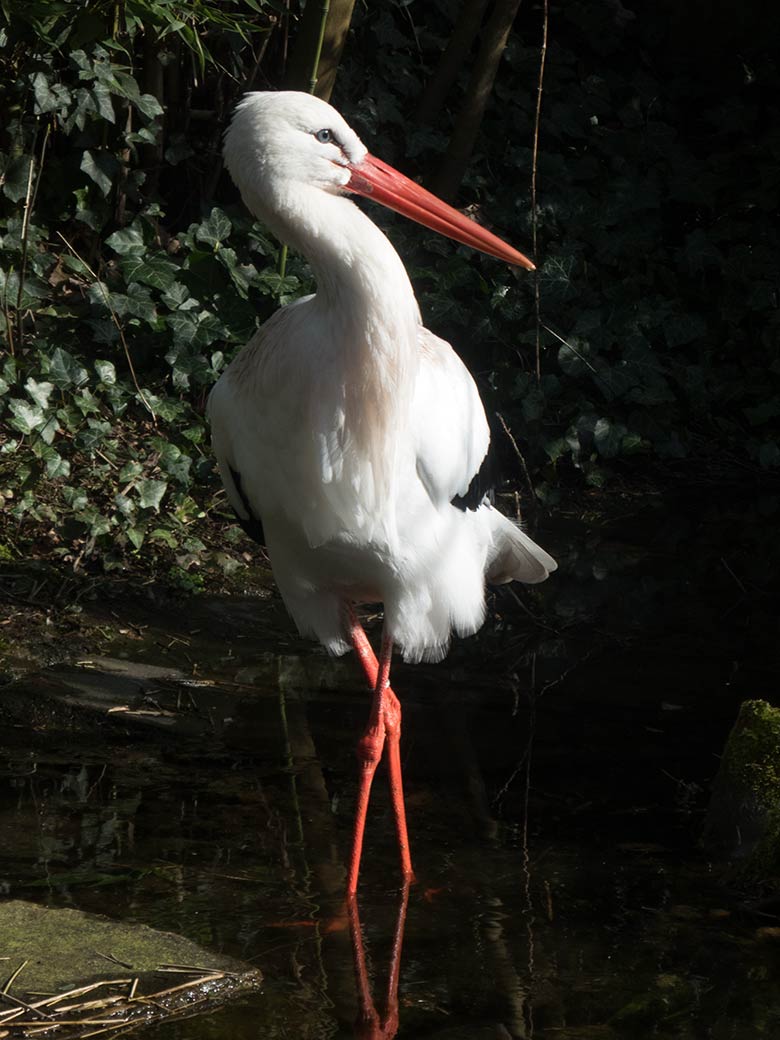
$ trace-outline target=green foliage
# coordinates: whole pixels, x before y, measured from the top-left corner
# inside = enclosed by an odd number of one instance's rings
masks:
[[[596,486],[617,474],[704,479],[766,479],[780,475],[780,439],[777,434],[780,321],[774,277],[780,243],[775,220],[780,148],[779,74],[769,31],[753,32],[763,13],[749,4],[738,44],[730,11],[702,23],[698,7],[670,18],[671,4],[634,13],[615,4],[574,2],[551,7],[538,166],[541,381],[537,381],[534,280],[392,220],[390,233],[414,269],[425,320],[463,352],[490,406],[502,412],[522,444],[530,468],[553,486],[573,474]],[[452,21],[403,10],[361,9],[354,29],[362,60],[347,63],[333,99],[366,134],[382,140],[382,156],[426,177],[437,168],[451,131],[447,115],[432,128],[414,125],[420,93],[448,38]],[[539,63],[540,9],[523,5],[502,64],[459,204],[476,204],[483,219],[525,252],[531,244],[531,147]],[[455,114],[470,73],[466,67],[450,100]]]
[[[207,392],[234,352],[278,305],[308,289],[306,268],[294,257],[284,279],[277,272],[277,245],[249,220],[221,170],[220,138],[233,102],[263,67],[262,84],[281,82],[283,48],[272,34],[281,5],[271,0],[130,0],[118,6],[101,0],[3,0],[0,11],[0,321],[0,499],[4,545],[31,545],[78,562],[94,555],[109,567],[160,555],[184,571],[207,553],[204,520],[219,507],[203,412]],[[745,31],[736,53],[726,27],[713,22],[703,43],[697,20],[680,15],[670,29],[663,6],[638,17],[605,0],[554,9],[543,99],[538,178],[540,325],[535,322],[533,280],[373,208],[412,270],[427,324],[452,341],[475,372],[490,409],[500,409],[518,439],[542,496],[551,501],[566,476],[598,487],[618,475],[694,473],[714,483],[735,472],[763,479],[780,471],[777,288],[775,284],[777,165],[764,158],[780,154],[776,67],[764,41]],[[452,12],[446,0],[358,8],[334,100],[377,153],[414,174],[435,170],[450,135],[446,117],[430,128],[414,122],[418,99],[451,29]],[[539,10],[524,6],[503,62],[461,200],[523,249],[531,242],[530,172],[539,32]],[[709,51],[722,43],[723,59],[711,64]],[[535,376],[538,332],[542,378]]]
[[[9,23],[0,33],[0,58],[9,120],[0,140],[3,208],[0,212],[0,327],[7,346],[0,368],[0,481],[4,519],[64,558],[79,561],[94,554],[109,568],[142,551],[145,557],[174,553],[189,566],[207,547],[193,533],[213,505],[214,482],[203,409],[206,393],[225,365],[227,353],[244,343],[279,300],[300,291],[295,273],[280,283],[274,271],[276,247],[240,212],[233,216],[202,198],[195,218],[176,230],[168,221],[160,188],[149,183],[148,160],[175,132],[158,99],[140,86],[149,67],[137,67],[138,44],[153,36],[156,45],[174,35],[185,48],[179,59],[192,62],[191,78],[218,64],[206,39],[225,51],[225,35],[245,42],[258,5],[226,5],[154,3],[80,4],[61,2],[11,6]],[[202,163],[218,164],[219,155],[203,150]]]

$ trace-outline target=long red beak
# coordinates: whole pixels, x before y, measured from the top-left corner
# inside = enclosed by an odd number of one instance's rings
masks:
[[[528,258],[496,236],[387,164],[369,154],[363,161],[351,167],[351,177],[346,190],[373,200],[441,234],[514,265],[533,271],[536,267]]]

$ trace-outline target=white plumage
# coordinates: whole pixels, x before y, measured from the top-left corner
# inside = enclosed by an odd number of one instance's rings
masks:
[[[279,310],[255,335],[222,376],[208,401],[214,448],[230,503],[240,518],[261,520],[273,572],[285,603],[301,634],[318,639],[333,654],[351,649],[347,610],[354,602],[383,602],[386,634],[409,661],[439,659],[446,653],[452,630],[463,635],[477,631],[484,619],[485,581],[542,582],[557,565],[550,556],[485,500],[477,509],[458,508],[451,499],[466,493],[488,450],[489,434],[483,408],[471,376],[450,346],[424,328],[406,271],[388,239],[345,193],[372,194],[373,158],[335,109],[310,95],[285,92],[248,94],[239,105],[225,141],[225,162],[247,205],[278,237],[306,255],[316,275],[317,293]]]

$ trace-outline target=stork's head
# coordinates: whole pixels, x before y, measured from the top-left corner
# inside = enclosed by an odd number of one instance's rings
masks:
[[[367,156],[367,150],[358,137],[336,110],[318,97],[300,92],[250,92],[240,102],[225,137],[224,153],[227,168],[243,194],[254,186],[254,191],[272,189],[274,182],[289,187],[298,184],[312,185],[339,194],[347,187],[351,174],[350,167],[358,164]]]
[[[250,210],[267,219],[279,208],[279,199],[294,197],[297,189],[314,188],[337,194],[354,193],[370,198],[436,231],[517,266],[532,270],[533,263],[493,234],[372,155],[337,111],[323,100],[298,91],[248,93],[239,104],[225,138],[225,163]]]

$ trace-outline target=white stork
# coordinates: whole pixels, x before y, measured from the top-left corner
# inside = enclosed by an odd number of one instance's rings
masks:
[[[408,661],[437,661],[447,653],[452,631],[465,636],[481,628],[485,613],[485,582],[542,582],[556,567],[555,561],[482,495],[477,476],[489,446],[488,426],[475,383],[453,348],[422,326],[418,305],[404,265],[386,237],[348,196],[355,193],[371,198],[437,231],[513,264],[533,270],[533,263],[505,243],[370,154],[342,117],[326,102],[301,92],[249,93],[239,104],[225,138],[225,163],[248,208],[281,239],[306,256],[316,275],[317,292],[280,309],[263,325],[227,368],[210,395],[209,410],[214,449],[229,502],[245,528],[265,544],[281,595],[301,634],[319,640],[332,655],[355,650],[374,694],[368,727],[358,746],[361,774],[347,893],[356,891],[370,786],[387,737],[389,775],[404,877],[412,877],[404,810],[399,749],[401,710],[388,681],[393,647]],[[384,622],[378,662],[354,611],[354,604],[383,603]]]

